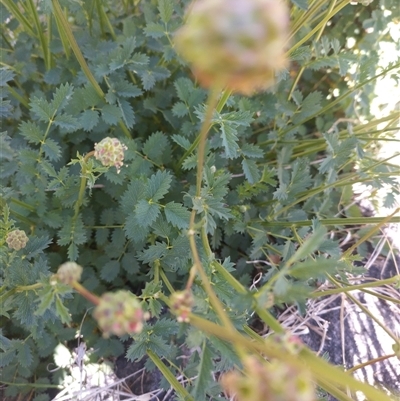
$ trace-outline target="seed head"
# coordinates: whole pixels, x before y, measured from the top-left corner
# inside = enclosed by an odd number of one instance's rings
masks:
[[[245,375],[233,370],[223,375],[221,379],[222,388],[230,395],[236,395],[237,401],[263,401],[267,400],[282,401],[315,401],[315,391],[309,374],[306,369],[300,370],[298,368],[276,360],[269,363],[259,360],[253,356],[248,356],[243,362],[245,370]]]
[[[179,322],[189,322],[189,315],[191,312],[194,302],[192,292],[189,290],[185,290],[179,291],[173,293],[170,298],[171,302],[171,311],[176,315]]]
[[[8,247],[17,251],[25,247],[29,239],[26,234],[23,230],[16,229],[8,233],[7,237],[6,238],[6,242],[8,245]]]
[[[281,69],[286,66],[285,50],[289,18],[289,12],[284,1],[280,0],[199,0],[194,2],[190,9],[185,25],[177,31],[174,42],[177,50],[185,60],[192,64],[193,73],[203,86],[208,87],[217,83],[239,93],[250,94],[257,90],[269,87],[274,81],[275,71]]]
[[[58,281],[64,284],[70,285],[75,281],[80,281],[81,275],[83,271],[83,269],[81,266],[74,262],[67,262],[59,266],[57,273],[57,277]]]
[[[95,144],[95,148],[94,157],[101,162],[104,166],[108,167],[115,166],[119,174],[120,169],[123,165],[124,156],[124,152],[128,148],[120,142],[117,138],[106,137],[100,142]]]
[[[113,334],[120,336],[127,334],[139,333],[143,327],[143,322],[148,318],[148,314],[144,313],[138,300],[133,294],[128,291],[120,290],[114,293],[106,293],[101,296],[99,305],[95,309],[93,315],[103,332],[104,337],[108,337]]]

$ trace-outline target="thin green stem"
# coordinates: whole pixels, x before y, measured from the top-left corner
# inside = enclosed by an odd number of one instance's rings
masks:
[[[398,337],[388,328],[374,316],[375,315],[359,301],[348,292],[350,291],[344,291],[344,292],[349,299],[354,303],[368,316],[387,333],[395,342],[395,343],[400,344],[400,341]],[[332,276],[328,275],[329,279],[332,283],[338,287],[342,287],[341,286]]]
[[[75,280],[71,285],[76,291],[90,302],[94,304],[95,305],[99,305],[100,301],[100,298],[96,295],[92,293]]]
[[[184,154],[181,158],[178,163],[179,166],[181,166],[186,158],[196,149],[200,141],[201,135],[202,134],[199,134],[190,147]],[[229,98],[231,94],[231,91],[227,90],[225,90],[222,95],[218,103],[215,108],[218,113],[220,113]],[[209,131],[212,125],[210,121],[210,125],[207,127],[207,131]]]
[[[172,295],[175,291],[169,280],[166,275],[163,269],[161,267],[159,272],[162,280]]]
[[[386,218],[382,217],[350,217],[348,218],[337,218],[319,219],[319,222],[324,226],[325,226],[362,225],[379,224]],[[264,226],[277,228],[298,227],[306,227],[312,225],[312,220],[288,221],[261,221],[257,220],[251,222],[255,223],[260,224]],[[389,223],[400,223],[400,216],[391,216]],[[251,230],[256,228],[249,225],[247,229]]]
[[[33,284],[25,286],[19,286],[15,288],[15,291],[18,292],[31,291],[42,287],[44,285],[41,283],[36,283],[34,284]]]
[[[41,25],[39,20],[39,16],[37,10],[37,5],[33,3],[33,0],[28,0],[28,2],[27,2],[30,14],[34,21],[34,22],[41,46],[46,70],[48,70],[51,68],[49,54],[48,44],[46,36],[45,36]]]
[[[86,62],[76,41],[69,24],[62,10],[58,0],[52,0],[53,7],[55,16],[59,22],[61,29],[65,34],[74,53],[82,69],[89,81],[92,85],[100,97],[104,99],[104,93],[97,82],[90,70]]]
[[[189,316],[191,324],[203,331],[232,343],[240,343],[244,347],[249,350],[263,354],[270,358],[276,358],[300,369],[304,369],[304,364],[310,369],[315,378],[324,389],[323,383],[330,383],[329,389],[326,388],[327,391],[332,388],[344,388],[348,387],[354,391],[361,391],[370,399],[384,401],[392,401],[391,398],[384,393],[367,384],[355,380],[352,376],[336,367],[332,366],[326,361],[316,356],[314,352],[304,346],[297,357],[278,346],[272,341],[265,340],[261,338],[262,341],[255,341],[237,332],[232,332],[228,330],[222,330],[220,326],[193,314]]]
[[[322,29],[331,18],[335,15],[342,9],[350,2],[350,0],[346,0],[339,4],[334,8],[334,9],[329,12],[327,12],[325,16],[322,20],[322,21],[318,23],[316,27],[315,27],[308,33],[302,38],[296,42],[296,44],[292,46],[288,52],[289,55],[291,53],[298,48],[303,44],[308,41],[311,37]]]
[[[293,84],[289,93],[288,100],[291,98],[296,86],[300,79],[306,68],[305,66],[302,66],[297,75],[295,80],[294,80]],[[326,21],[320,29],[320,30],[317,35],[316,40],[317,41],[319,41],[325,28],[328,21]],[[328,15],[332,13],[332,11],[337,0],[331,0],[331,2],[327,12]]]
[[[2,3],[8,8],[11,13],[18,21],[23,27],[25,32],[27,32],[30,36],[35,37],[36,37],[35,33],[34,32],[33,27],[26,17],[25,16],[21,11],[18,3],[13,1],[14,0],[2,0]]]
[[[320,291],[316,291],[310,294],[310,298],[317,298],[335,294],[346,293],[351,291],[358,290],[365,291],[366,288],[380,287],[385,285],[400,284],[400,275],[395,276],[388,279],[374,281],[357,285],[345,286],[344,288],[343,286],[332,289]],[[341,282],[337,280],[338,284]]]
[[[396,357],[396,354],[394,353],[392,354],[386,355],[378,357],[363,363],[355,366],[347,370],[347,372],[351,373],[355,371],[363,368],[370,365],[381,362],[387,359],[394,357]]]
[[[349,257],[352,253],[358,246],[366,241],[373,235],[378,231],[380,230],[382,226],[392,221],[392,218],[396,215],[397,215],[400,210],[400,208],[398,208],[390,215],[382,219],[382,220],[379,224],[374,227],[364,235],[354,244],[345,251],[342,256],[344,258]]]
[[[393,155],[383,160],[379,161],[368,167],[357,172],[352,173],[347,175],[347,176],[332,183],[312,189],[299,194],[299,198],[293,202],[279,210],[270,217],[271,220],[290,209],[297,204],[302,202],[317,194],[326,190],[327,189],[341,186],[350,184],[354,183],[351,181],[358,178],[357,182],[360,182],[359,176],[364,173],[378,166],[383,164],[387,161],[397,156],[398,155]]]
[[[170,384],[179,395],[186,401],[195,401],[194,399],[176,378],[168,368],[156,354],[152,351],[149,348],[146,352],[149,357],[161,372]]]

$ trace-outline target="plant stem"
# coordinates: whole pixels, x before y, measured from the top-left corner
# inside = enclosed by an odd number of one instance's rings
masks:
[[[80,294],[89,301],[95,305],[99,305],[100,301],[100,297],[92,293],[75,280],[72,284],[72,287]]]
[[[15,291],[18,292],[29,291],[37,289],[42,287],[44,285],[41,283],[35,283],[35,284],[24,286],[19,286],[15,288]]]
[[[168,368],[156,354],[152,351],[149,348],[146,352],[149,357],[161,372],[170,384],[179,395],[186,401],[195,401],[194,399],[176,378]]]
[[[181,158],[178,163],[179,166],[182,166],[182,164],[187,157],[195,150],[199,143],[200,142],[201,134],[199,134],[190,147],[184,154]],[[227,90],[225,90],[222,94],[222,95],[218,103],[215,108],[215,109],[219,114],[222,110],[222,109],[231,95],[231,91]],[[211,121],[209,125],[207,128],[207,132],[209,131],[212,126],[212,125]]]

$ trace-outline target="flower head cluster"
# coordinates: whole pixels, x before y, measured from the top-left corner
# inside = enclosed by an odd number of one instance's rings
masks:
[[[289,13],[285,2],[281,0],[200,0],[194,2],[187,17],[186,24],[176,33],[175,42],[177,50],[185,60],[192,64],[192,70],[196,77],[203,86],[208,87],[216,83],[225,86],[234,91],[245,94],[250,94],[257,90],[269,87],[274,81],[275,71],[281,69],[286,66],[285,50],[289,18]]]
[[[8,233],[7,237],[6,238],[6,242],[8,245],[8,247],[17,251],[25,247],[29,239],[26,234],[25,231],[16,229]]]
[[[236,395],[237,401],[263,401],[267,400],[282,401],[315,401],[315,392],[310,375],[306,369],[300,370],[292,366],[276,360],[269,363],[259,360],[252,356],[248,356],[244,362],[245,374],[243,375],[236,371],[232,371],[227,373],[222,376],[221,383],[225,391],[230,395]]]
[[[189,322],[189,313],[191,312],[194,302],[192,292],[189,290],[185,290],[179,291],[173,293],[170,298],[171,302],[171,311],[176,315],[179,322]]]
[[[120,171],[120,169],[123,165],[124,156],[124,152],[128,148],[120,142],[117,138],[106,137],[101,141],[95,145],[94,157],[101,162],[103,166],[109,167],[114,166],[116,167],[118,174]]]
[[[59,266],[57,273],[57,279],[64,284],[70,285],[75,281],[80,281],[81,275],[83,271],[83,269],[81,266],[74,262],[67,262]]]
[[[95,309],[93,315],[102,330],[105,337],[108,337],[113,334],[120,336],[127,334],[139,333],[143,327],[143,322],[148,318],[148,314],[143,311],[137,298],[131,293],[128,291],[120,290],[114,293],[106,293],[101,296],[99,305]]]

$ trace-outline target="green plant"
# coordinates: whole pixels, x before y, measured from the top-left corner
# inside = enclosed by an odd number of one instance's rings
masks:
[[[186,1],[105,1],[66,2],[55,0],[41,2],[2,0],[1,77],[2,95],[1,174],[2,180],[0,238],[2,267],[0,336],[2,376],[6,396],[25,394],[46,401],[46,388],[59,388],[61,373],[50,376],[46,368],[57,343],[72,344],[79,331],[95,358],[120,355],[124,350],[119,339],[104,339],[96,321],[85,315],[104,293],[130,290],[140,302],[140,315],[132,330],[118,329],[117,334],[137,332],[147,314],[151,315],[126,354],[132,361],[148,355],[147,369],[159,368],[179,396],[185,400],[222,399],[221,388],[214,380],[210,371],[225,372],[235,367],[249,371],[262,361],[261,354],[295,372],[307,366],[316,384],[340,400],[349,400],[345,388],[364,392],[371,399],[390,400],[384,393],[357,381],[303,347],[292,349],[290,340],[264,339],[251,328],[256,318],[277,334],[284,332],[276,317],[278,306],[294,303],[303,310],[307,299],[317,294],[316,282],[327,279],[342,292],[335,275],[345,282],[359,256],[352,253],[392,217],[373,219],[356,215],[352,205],[352,184],[362,181],[374,188],[393,183],[397,166],[374,157],[376,143],[397,125],[398,112],[376,120],[368,110],[376,79],[399,72],[399,61],[378,69],[377,39],[391,40],[383,26],[399,16],[396,1],[386,0],[376,4],[351,6],[347,0],[291,1],[289,41],[284,57],[291,63],[277,74],[273,88],[247,98],[231,92],[239,89],[223,78],[208,92],[199,86],[174,48],[174,35],[185,22]],[[77,276],[62,281],[56,269],[66,261],[78,263],[84,268],[79,282]],[[355,227],[355,242],[344,252],[339,243],[344,225]],[[29,240],[22,246],[9,247],[9,237],[16,230],[24,230]],[[179,345],[195,349],[184,367],[180,364]],[[254,274],[253,263],[262,276],[256,290],[249,290]],[[385,201],[389,207],[398,191],[394,184]],[[172,315],[163,313],[164,306],[172,307],[182,325]],[[376,225],[366,234],[357,230],[368,223]],[[188,379],[184,386],[176,378],[178,372]],[[350,36],[356,42],[350,49],[345,43]],[[368,35],[363,27],[374,27]]]

